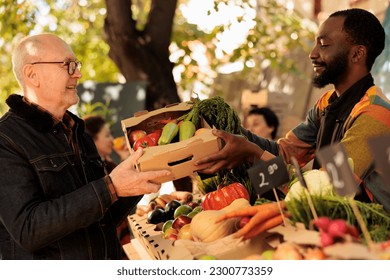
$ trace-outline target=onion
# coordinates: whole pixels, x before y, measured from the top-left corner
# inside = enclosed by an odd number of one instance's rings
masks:
[[[307,260],[323,260],[327,258],[327,257],[323,251],[319,248],[309,248],[304,255],[304,259]]]

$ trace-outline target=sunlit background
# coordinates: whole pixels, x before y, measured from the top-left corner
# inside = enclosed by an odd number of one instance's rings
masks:
[[[390,0],[340,0],[336,1],[304,0],[276,0],[284,9],[285,16],[291,21],[280,24],[283,14],[266,15],[263,6],[272,1],[260,0],[227,0],[223,1],[203,0],[179,0],[176,18],[174,30],[178,30],[182,24],[195,25],[200,35],[194,34],[183,40],[174,37],[170,46],[170,59],[174,64],[173,73],[180,98],[185,101],[195,93],[202,99],[212,95],[221,95],[242,117],[251,106],[268,106],[275,110],[282,121],[282,126],[278,134],[282,135],[303,119],[307,110],[323,91],[311,88],[312,69],[308,57],[313,35],[318,28],[318,24],[334,11],[354,7],[364,8],[372,12],[384,23]],[[63,34],[76,53],[83,56],[83,78],[81,82],[88,88],[100,82],[124,83],[128,82],[107,56],[109,47],[103,40],[101,30],[93,31],[96,26],[101,26],[107,11],[102,0],[81,0],[77,1],[63,0],[48,2],[44,0],[29,1],[21,0],[5,0],[0,6],[0,43],[2,63],[0,67],[1,99],[5,100],[6,96],[17,89],[10,65],[10,56],[14,43],[27,33],[34,34],[47,31]],[[383,85],[386,94],[390,96],[389,81],[390,64],[389,55],[385,53],[378,61],[374,69],[378,84]],[[15,21],[20,21],[17,27],[23,29],[18,33],[7,32],[12,28],[9,10],[16,11]],[[141,9],[132,11],[142,25],[142,8],[147,9],[149,1],[135,1]],[[83,96],[87,102],[93,100],[93,96],[86,91]],[[3,102],[0,106],[0,114],[4,113],[7,109]],[[137,93],[140,99],[146,94],[140,89]],[[17,12],[17,5],[23,6],[25,10]],[[295,29],[285,30],[288,25],[295,26]],[[264,32],[264,36],[253,34],[256,29],[258,33]],[[268,29],[260,29],[260,22]],[[280,16],[277,23],[271,20]],[[300,17],[296,23],[290,20]],[[77,11],[71,14],[67,10]],[[112,91],[119,87],[112,86]],[[93,8],[94,13],[87,12]],[[118,91],[111,95],[118,95]]]

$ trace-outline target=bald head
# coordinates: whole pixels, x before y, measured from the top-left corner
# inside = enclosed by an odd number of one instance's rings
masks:
[[[15,49],[12,57],[14,74],[22,89],[24,97],[32,103],[36,104],[44,108],[58,119],[62,119],[63,115],[68,108],[78,102],[77,87],[78,80],[82,77],[80,69],[81,65],[78,61],[70,46],[60,38],[55,35],[46,33],[27,37],[21,40]]]
[[[42,60],[48,52],[49,49],[54,48],[59,45],[63,45],[67,48],[69,48],[67,44],[62,39],[55,35],[51,34],[41,34],[37,35],[29,36],[21,40],[15,48],[12,57],[13,71],[16,78],[23,90],[25,87],[23,76],[23,65],[34,62],[42,61]]]

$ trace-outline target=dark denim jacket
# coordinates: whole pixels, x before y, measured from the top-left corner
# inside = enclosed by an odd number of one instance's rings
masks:
[[[104,179],[104,167],[92,139],[85,133],[83,121],[69,112],[76,123],[74,131],[80,154],[79,161],[68,143],[61,125],[54,125],[51,116],[24,103],[20,95],[11,95],[7,100],[10,110],[0,120],[0,259],[121,259],[121,247],[116,235],[116,227],[129,213],[141,197],[121,198],[112,205],[110,194]]]

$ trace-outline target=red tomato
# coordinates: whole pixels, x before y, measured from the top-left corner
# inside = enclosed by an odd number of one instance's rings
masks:
[[[144,148],[154,146],[158,145],[157,144],[157,142],[147,135],[137,140],[134,144],[133,150],[135,151],[140,147]]]
[[[132,145],[139,139],[147,135],[146,131],[139,129],[138,130],[134,130],[129,133],[129,140],[131,145]]]
[[[158,143],[158,141],[162,133],[162,129],[157,129],[159,130],[156,130],[148,134],[149,137],[157,143]]]
[[[235,182],[227,186],[218,186],[217,190],[206,194],[202,203],[202,208],[205,210],[219,210],[227,206],[237,198],[244,198],[250,200],[248,191],[241,183]]]

